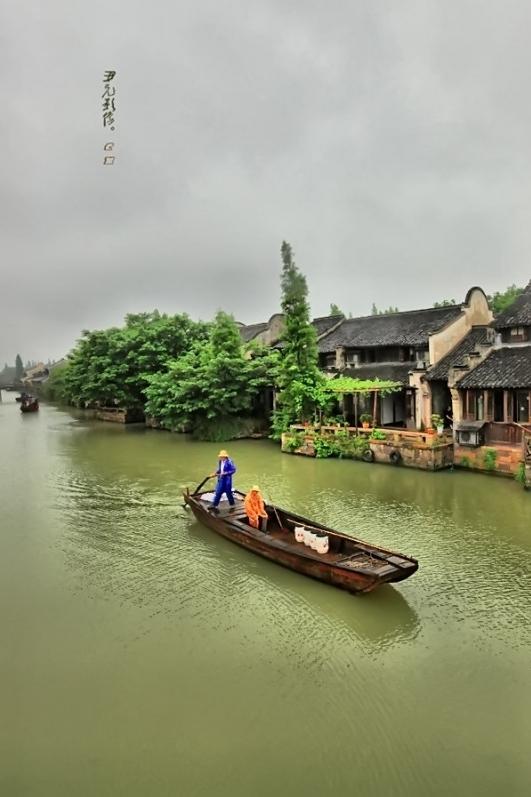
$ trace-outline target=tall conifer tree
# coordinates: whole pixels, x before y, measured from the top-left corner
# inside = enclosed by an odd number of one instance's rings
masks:
[[[278,396],[278,405],[274,420],[274,436],[278,437],[293,421],[308,419],[313,413],[315,405],[315,394],[324,379],[318,368],[318,353],[315,329],[310,322],[310,312],[306,279],[295,264],[291,245],[284,240],[281,249],[282,264],[281,284],[282,296],[281,305],[285,318],[285,328],[281,339],[283,344],[282,355],[277,382],[280,390]]]
[[[18,354],[16,355],[15,366],[15,376],[16,380],[20,380],[22,377],[24,372],[24,368],[23,363],[21,356]]]

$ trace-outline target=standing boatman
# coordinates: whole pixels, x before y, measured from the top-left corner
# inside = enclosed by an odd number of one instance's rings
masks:
[[[211,510],[217,513],[220,501],[223,494],[227,496],[231,509],[235,506],[235,502],[232,490],[232,477],[236,470],[234,462],[230,459],[226,450],[220,450],[219,455],[218,470],[211,474],[211,477],[217,476],[218,478],[214,499],[211,506]]]

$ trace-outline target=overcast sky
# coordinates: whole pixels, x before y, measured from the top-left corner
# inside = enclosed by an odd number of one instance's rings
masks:
[[[126,312],[157,309],[208,319],[221,307],[245,323],[264,320],[279,309],[280,242],[291,241],[298,265],[307,276],[313,315],[326,315],[331,301],[357,316],[369,313],[372,303],[412,310],[449,296],[461,301],[470,285],[479,284],[488,292],[529,281],[531,274],[531,47],[531,4],[525,0],[320,0],[0,0],[0,210],[0,369],[20,352],[24,360],[60,357],[72,347],[81,329],[119,324]],[[103,72],[115,69],[116,131],[104,131],[102,119]],[[115,164],[103,166],[103,145],[115,143]]]

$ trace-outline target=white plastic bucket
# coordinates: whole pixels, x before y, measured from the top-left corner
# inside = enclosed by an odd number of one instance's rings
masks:
[[[310,546],[313,535],[311,531],[307,529],[304,529],[304,537],[303,541],[305,545]]]
[[[319,537],[316,533],[311,533],[310,542],[309,544],[311,549],[315,550],[317,546]]]
[[[299,527],[295,527],[295,528],[294,532],[296,541],[300,543],[300,542],[304,542],[304,536],[305,528],[301,526]]]

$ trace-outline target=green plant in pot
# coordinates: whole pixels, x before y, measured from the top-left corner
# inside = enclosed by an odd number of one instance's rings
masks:
[[[431,415],[431,423],[433,428],[436,429],[438,434],[442,436],[444,429],[444,422],[442,417],[439,414],[435,413]]]
[[[368,413],[364,413],[360,415],[360,420],[364,429],[369,429],[371,425],[372,421],[372,415]]]

